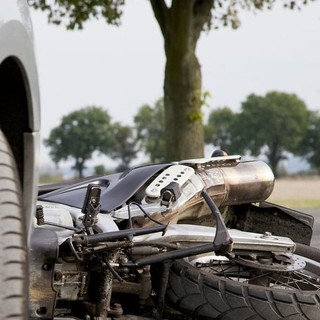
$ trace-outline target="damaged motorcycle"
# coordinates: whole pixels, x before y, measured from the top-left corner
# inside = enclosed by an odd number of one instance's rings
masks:
[[[148,165],[134,168],[126,172],[97,177],[93,177],[69,184],[40,186],[30,258],[29,319],[36,319],[239,319],[319,319],[320,303],[320,250],[309,246],[312,234],[313,217],[290,209],[266,202],[274,187],[274,175],[267,164],[259,160],[243,161],[239,155],[179,161],[174,163]]]

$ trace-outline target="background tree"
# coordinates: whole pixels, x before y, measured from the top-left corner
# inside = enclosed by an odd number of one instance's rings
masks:
[[[299,154],[299,150],[302,141],[306,133],[309,117],[309,112],[304,102],[297,97],[297,95],[278,92],[268,92],[265,96],[251,95],[242,103],[241,111],[234,123],[234,136],[237,140],[232,144],[237,146],[239,153],[248,152],[255,156],[263,154],[267,157],[269,164],[276,175],[279,161],[286,158],[286,153],[290,152],[294,154]]]
[[[119,171],[123,171],[129,168],[131,161],[136,158],[138,150],[137,150],[135,138],[133,136],[133,130],[128,126],[123,126],[118,123],[115,125],[114,140],[115,140],[110,154],[111,158],[116,159],[120,159],[121,163],[119,165],[116,170]]]
[[[94,169],[93,167],[94,171],[93,174],[97,176],[105,175],[108,174],[108,170],[106,168],[104,164],[99,164],[95,166],[94,165]]]
[[[49,138],[44,140],[44,144],[51,149],[49,154],[54,162],[58,164],[61,161],[70,159],[74,159],[74,164],[73,168],[78,172],[78,177],[82,177],[85,166],[85,162],[90,159],[95,151],[106,152],[112,148],[114,141],[114,129],[111,122],[111,118],[107,112],[100,107],[92,106],[88,106],[88,107],[77,110],[63,117],[60,125],[50,131]]]
[[[204,29],[209,30],[213,25],[216,29],[220,25],[236,28],[240,25],[238,14],[243,10],[256,11],[272,8],[276,1],[272,0],[261,0],[257,1],[247,0],[174,0],[170,2],[165,0],[150,0],[154,14],[163,35],[166,58],[164,88],[165,120],[167,141],[166,152],[167,160],[199,157],[203,156],[203,131],[201,111],[201,75],[200,64],[196,55],[196,46],[201,33]],[[93,1],[79,0],[33,0],[34,7],[48,12],[49,21],[57,24],[64,22],[69,29],[82,28],[83,22],[91,18],[104,17],[108,23],[118,25],[120,21],[122,10],[125,0],[97,0]],[[301,3],[305,4],[313,0],[284,0],[284,6],[292,9]]]
[[[320,140],[320,116],[319,112],[310,112],[310,119],[308,129],[305,138],[302,142],[300,147],[301,155],[308,160],[312,167],[320,173],[320,146],[319,148]]]
[[[234,124],[237,115],[228,107],[222,107],[224,108],[219,108],[210,112],[207,123],[205,126],[205,144],[212,144],[213,146],[226,151],[228,154],[237,153],[238,151],[234,147],[234,143],[236,139],[233,133]]]
[[[166,137],[164,122],[164,108],[163,99],[160,99],[156,102],[154,107],[147,105],[142,106],[134,118],[135,127],[137,131],[137,140],[139,147],[139,149],[144,151],[150,158],[151,162],[161,162],[165,160],[165,146],[168,141],[171,137]]]

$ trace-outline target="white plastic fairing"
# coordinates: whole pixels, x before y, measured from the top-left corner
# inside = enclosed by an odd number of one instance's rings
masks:
[[[159,198],[161,195],[161,190],[169,184],[169,183],[174,182],[178,183],[181,188],[187,181],[195,172],[193,168],[187,166],[181,165],[173,165],[165,170],[147,187],[146,192],[146,196],[150,198]]]

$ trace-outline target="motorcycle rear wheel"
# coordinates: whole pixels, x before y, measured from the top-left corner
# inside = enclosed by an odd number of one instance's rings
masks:
[[[266,271],[262,279],[268,279],[268,286],[260,285],[250,283],[250,268],[238,266],[239,273],[235,274],[235,265],[230,263],[224,263],[224,272],[216,267],[211,269],[208,264],[199,266],[191,260],[195,258],[190,258],[174,262],[170,272],[167,294],[167,301],[182,311],[192,315],[195,319],[244,320],[286,319],[305,319],[314,320],[319,319],[320,309],[320,250],[302,245],[297,245],[296,253],[301,259],[306,261],[306,267],[302,270],[282,273]],[[251,268],[251,272],[258,272]]]
[[[0,320],[11,319],[26,319],[27,298],[28,294],[27,269],[26,232],[21,206],[21,194],[16,165],[7,141],[0,129]]]

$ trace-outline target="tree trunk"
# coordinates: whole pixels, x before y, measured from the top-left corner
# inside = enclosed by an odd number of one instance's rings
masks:
[[[85,160],[84,160],[80,158],[76,158],[76,160],[74,168],[77,172],[78,174],[78,178],[83,178],[83,171],[85,167],[84,164]]]
[[[201,99],[201,79],[200,66],[192,48],[187,49],[189,52],[181,50],[176,43],[166,44],[167,59],[165,71],[164,92],[165,118],[166,138],[167,143],[166,148],[166,156],[167,160],[178,160],[182,159],[202,157],[204,148],[203,139],[204,141],[200,101]]]
[[[279,174],[279,168],[278,168],[280,160],[285,159],[284,155],[283,157],[283,152],[282,148],[279,147],[277,142],[275,142],[267,144],[269,149],[267,153],[269,164],[276,178]]]
[[[154,0],[151,3],[162,32],[164,37],[166,58],[164,89],[165,119],[166,135],[166,160],[169,161],[193,158],[203,157],[204,147],[204,137],[202,121],[201,104],[201,74],[200,65],[195,53],[197,42],[203,27],[210,17],[210,10],[212,6],[212,1],[208,0],[201,1],[193,0],[173,0],[169,10],[164,1]]]

